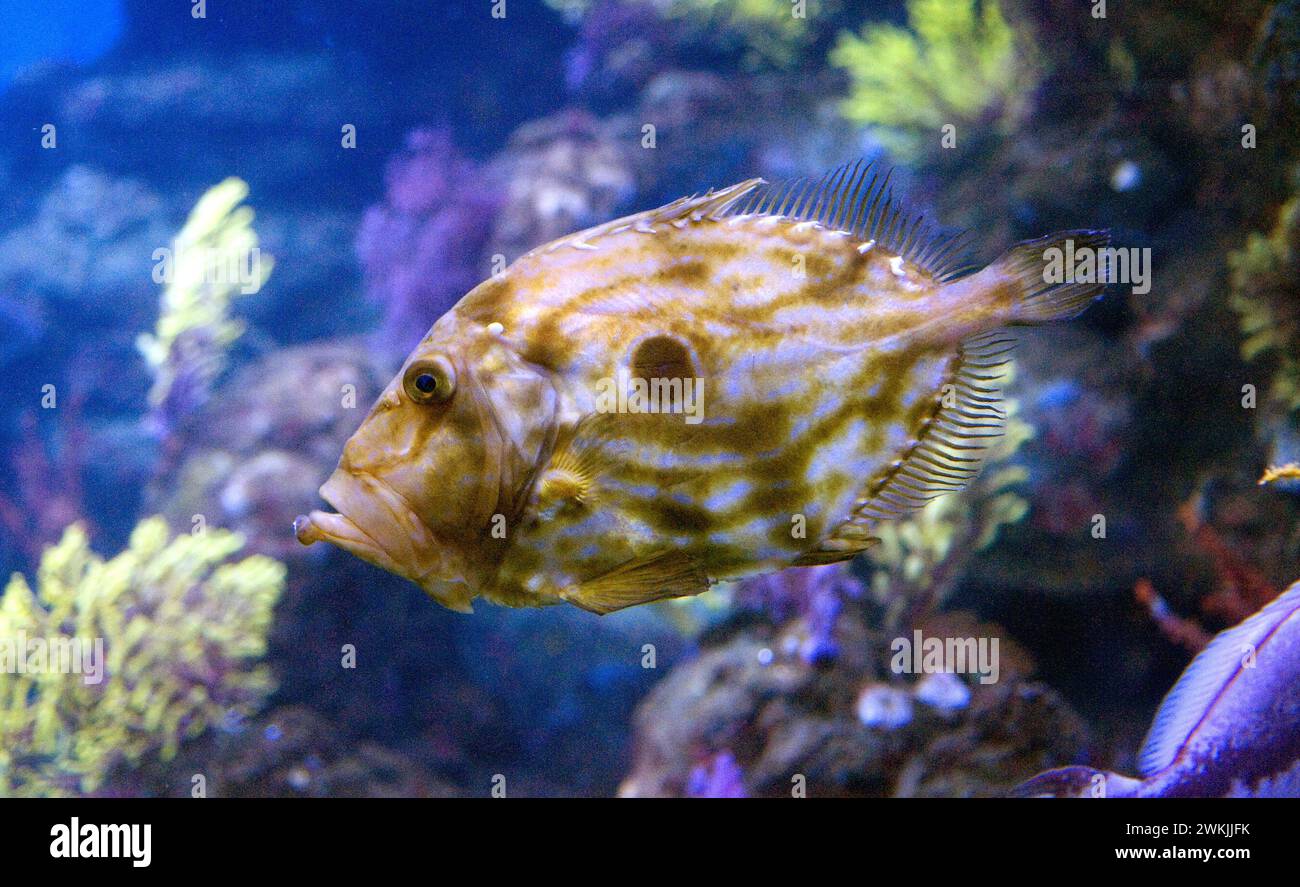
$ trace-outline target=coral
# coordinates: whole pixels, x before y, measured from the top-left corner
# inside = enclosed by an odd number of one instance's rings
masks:
[[[499,198],[477,163],[458,152],[446,130],[417,130],[408,136],[404,150],[387,164],[385,202],[368,208],[357,237],[356,250],[363,267],[365,295],[382,309],[383,317],[376,347],[393,361],[404,356],[442,314],[493,270],[485,252]]]
[[[672,19],[684,19],[722,47],[742,50],[742,64],[752,68],[763,66],[789,67],[801,58],[801,51],[810,45],[816,37],[815,23],[831,15],[839,4],[832,0],[812,0],[805,4],[803,17],[796,17],[792,12],[792,4],[762,0],[657,0],[663,16]]]
[[[154,335],[140,334],[136,344],[155,377],[148,397],[157,431],[168,433],[206,401],[212,385],[225,368],[227,348],[244,332],[244,325],[229,316],[232,299],[258,291],[269,275],[274,262],[259,252],[257,233],[252,229],[253,211],[241,204],[248,193],[247,184],[232,176],[204,193],[173,242],[169,257],[162,257],[166,284]]]
[[[1145,608],[1162,633],[1170,642],[1182,647],[1193,654],[1199,652],[1210,642],[1212,635],[1196,622],[1175,613],[1164,598],[1156,592],[1153,584],[1149,580],[1141,579],[1135,584],[1134,595],[1136,602]]]
[[[145,186],[131,179],[116,179],[87,165],[69,166],[42,198],[30,223],[14,227],[0,239],[0,288],[5,302],[14,304],[5,313],[22,311],[16,319],[32,335],[38,335],[48,308],[41,307],[45,302],[74,304],[99,317],[131,322],[147,310],[150,291],[147,277],[140,273],[142,259],[168,240],[163,201]]]
[[[1229,623],[1239,622],[1278,596],[1279,590],[1252,562],[1252,557],[1239,552],[1220,529],[1202,512],[1209,511],[1194,499],[1179,509],[1179,517],[1198,554],[1211,560],[1216,581],[1214,589],[1200,601],[1201,610],[1207,615],[1219,618]]]
[[[639,0],[632,2],[601,2],[597,0],[546,0],[547,4],[583,26],[584,45],[612,43],[613,32],[622,37],[623,49],[603,63],[627,67],[629,54],[646,66],[654,56],[689,56],[702,50],[736,56],[743,69],[790,68],[805,57],[808,49],[818,41],[821,24],[832,21],[841,4],[838,0],[807,0],[798,11],[786,0]]]
[[[733,623],[704,637],[699,654],[675,667],[645,698],[634,715],[633,767],[619,789],[623,796],[747,795],[787,798],[800,775],[810,796],[985,796],[1002,794],[1045,764],[1074,762],[1087,746],[1084,724],[1054,691],[1025,677],[1024,658],[1005,638],[999,680],[989,684],[958,674],[891,675],[889,634],[873,627],[880,615],[867,606],[847,607],[835,631],[842,655],[812,664],[799,653],[799,639],[807,630],[797,619],[785,624]],[[998,627],[950,620],[925,626],[931,637],[954,632],[973,637],[998,637]]]
[[[831,54],[831,63],[846,70],[852,81],[852,90],[842,107],[848,120],[878,128],[881,141],[904,157],[915,153],[920,138],[939,139],[944,124],[980,126],[991,122],[1008,132],[1023,113],[1023,98],[1034,84],[1033,49],[1019,41],[994,0],[909,0],[908,11],[911,31],[891,25],[870,24],[858,35],[844,34]]]
[[[1258,481],[1259,486],[1275,483],[1279,481],[1300,480],[1300,464],[1292,462],[1284,465],[1267,467]]]
[[[686,794],[691,797],[710,798],[740,798],[746,796],[742,772],[731,752],[723,750],[693,770],[688,781]]]
[[[754,578],[740,583],[731,597],[737,608],[757,610],[779,623],[800,619],[807,629],[806,637],[799,642],[799,655],[810,664],[833,658],[838,651],[834,635],[834,629],[845,601],[854,599],[863,591],[844,564],[788,570]]]
[[[1269,393],[1271,398],[1288,412],[1300,408],[1300,314],[1295,281],[1300,271],[1300,197],[1294,197],[1279,209],[1275,226],[1270,234],[1251,233],[1242,248],[1229,254],[1228,260],[1231,271],[1230,305],[1239,316],[1244,339],[1241,345],[1242,357],[1251,362],[1267,356],[1276,362]]]
[[[86,523],[81,468],[87,435],[79,420],[80,398],[73,398],[58,414],[58,447],[49,446],[39,433],[36,415],[30,412],[22,415],[20,444],[12,451],[9,467],[13,482],[11,493],[0,492],[0,525],[6,529],[28,563],[33,566],[39,561],[42,551],[60,535],[63,528],[75,522]]]
[[[636,182],[626,147],[597,120],[582,112],[566,112],[521,126],[512,136],[509,145],[492,164],[497,175],[506,180],[503,203],[491,237],[491,252],[511,261],[530,249],[561,236],[615,216],[634,191]]]
[[[74,524],[41,560],[35,594],[22,574],[14,574],[0,599],[0,640],[17,656],[31,659],[33,646],[83,650],[79,674],[65,665],[75,660],[29,664],[26,669],[0,668],[0,795],[54,795],[97,791],[115,765],[136,765],[148,755],[174,756],[181,742],[215,725],[229,725],[257,710],[274,686],[269,670],[255,662],[264,654],[273,608],[284,586],[284,567],[262,555],[227,562],[243,546],[239,536],[219,529],[170,539],[163,519],[150,517],[136,526],[127,549],[106,562],[90,549],[84,530]],[[98,661],[98,680],[92,678],[93,662]]]

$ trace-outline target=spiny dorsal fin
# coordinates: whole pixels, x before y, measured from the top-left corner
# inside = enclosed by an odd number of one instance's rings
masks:
[[[964,233],[950,236],[940,234],[919,215],[912,213],[895,200],[889,181],[893,171],[880,172],[873,163],[860,160],[835,169],[816,180],[802,178],[747,190],[747,198],[729,204],[719,215],[777,217],[814,222],[834,230],[842,230],[864,241],[874,241],[927,271],[940,282],[950,280],[972,269],[965,257]]]
[[[1300,610],[1300,581],[1236,627],[1221,632],[1198,654],[1163,700],[1139,754],[1139,770],[1146,777],[1165,769],[1170,765],[1229,685],[1243,673],[1243,654],[1248,649],[1255,650],[1257,659],[1263,655],[1261,648],[1282,624]]]
[[[753,178],[722,189],[679,199],[658,208],[627,216],[562,237],[533,251],[552,252],[561,248],[594,249],[596,240],[606,235],[631,229],[651,234],[658,226],[720,217],[737,201],[766,182],[760,178]]]
[[[870,485],[856,509],[852,518],[875,520],[898,518],[946,493],[960,490],[979,473],[988,447],[1002,436],[1006,416],[1000,406],[1000,391],[989,383],[995,383],[1015,341],[1004,331],[999,330],[967,339],[960,347],[957,362],[949,382],[954,388],[940,392],[935,414],[918,436],[917,443],[894,466],[890,473]]]

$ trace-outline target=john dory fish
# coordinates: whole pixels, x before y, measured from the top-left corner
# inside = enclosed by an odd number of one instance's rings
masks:
[[[998,392],[988,384],[1010,345],[1005,328],[1075,316],[1102,292],[1099,281],[1045,282],[1043,252],[1070,243],[1074,251],[1104,247],[1104,233],[1075,230],[1020,244],[978,273],[957,268],[951,241],[936,240],[891,200],[886,177],[859,162],[816,181],[772,188],[757,178],[582,231],[536,249],[469,293],[430,329],[349,442],[321,494],[339,513],[314,512],[294,522],[300,542],[328,541],[419,584],[443,605],[466,612],[475,596],[515,607],[568,602],[600,614],[652,600],[701,592],[717,581],[851,558],[873,543],[872,526],[964,485],[978,470],[981,453],[1002,428]]]

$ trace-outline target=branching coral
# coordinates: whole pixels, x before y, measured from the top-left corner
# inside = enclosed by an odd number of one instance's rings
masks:
[[[1229,254],[1232,290],[1230,304],[1240,317],[1241,330],[1245,337],[1241,345],[1242,358],[1252,361],[1267,355],[1277,359],[1277,369],[1272,380],[1270,396],[1288,411],[1300,409],[1300,312],[1297,308],[1296,278],[1300,273],[1300,197],[1289,200],[1279,211],[1277,222],[1271,234],[1252,233],[1243,248]]]
[[[284,566],[262,555],[226,562],[244,544],[237,534],[215,529],[170,540],[164,520],[152,517],[138,524],[125,551],[106,562],[91,550],[82,527],[74,525],[42,556],[35,594],[21,574],[13,575],[0,601],[0,649],[13,667],[20,658],[27,666],[0,668],[0,795],[60,795],[98,790],[115,764],[134,764],[156,751],[165,759],[175,754],[181,741],[217,724],[253,713],[274,687],[268,668],[255,663],[264,654],[273,608],[284,586]],[[54,667],[53,656],[33,664],[33,650],[76,649],[83,668]]]
[[[241,204],[248,194],[248,184],[232,176],[207,191],[198,201],[172,245],[170,254],[155,253],[165,286],[155,333],[138,336],[137,346],[155,375],[149,398],[160,431],[172,429],[176,422],[202,405],[213,382],[225,368],[227,348],[244,332],[243,324],[229,315],[233,298],[257,292],[271,272],[273,261],[259,251],[257,234],[251,226],[254,211]]]
[[[831,63],[846,70],[852,81],[852,90],[841,109],[850,121],[877,127],[880,140],[902,157],[915,152],[922,137],[939,140],[942,126],[998,122],[1007,129],[1021,116],[1023,99],[1037,79],[1031,47],[1024,46],[1003,16],[996,0],[910,0],[908,7],[910,30],[884,24],[870,24],[859,35],[843,34],[831,54]]]

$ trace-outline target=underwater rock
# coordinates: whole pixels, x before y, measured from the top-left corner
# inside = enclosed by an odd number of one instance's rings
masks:
[[[153,251],[171,242],[172,234],[164,201],[142,184],[132,180],[115,178],[88,166],[76,165],[69,167],[41,199],[32,219],[0,238],[0,293],[16,306],[8,311],[30,324],[39,316],[33,306],[57,302],[74,312],[90,314],[98,325],[113,320],[127,327],[143,327],[153,315],[157,291],[151,277]]]
[[[992,796],[1011,790],[1043,761],[1075,761],[1086,746],[1085,724],[1053,690],[1027,677],[1033,665],[1020,647],[1003,636],[997,681],[988,684],[974,674],[892,674],[898,640],[879,628],[879,609],[850,603],[835,624],[835,640],[841,655],[813,663],[800,654],[800,640],[808,631],[801,616],[783,623],[734,621],[703,637],[698,655],[678,664],[639,705],[634,717],[633,764],[619,791],[624,796],[683,796],[716,770],[719,755],[730,755],[732,775],[741,774],[738,791],[761,796],[788,796],[801,775],[809,796]],[[952,614],[940,614],[919,625],[926,637],[999,637],[1001,629]]]
[[[887,640],[854,622],[848,637],[841,634],[841,648],[872,651],[864,658],[841,657],[832,665],[812,666],[796,654],[785,653],[770,627],[745,628],[724,639],[706,640],[698,656],[679,664],[648,695],[634,714],[633,766],[618,792],[625,796],[688,796],[698,769],[722,753],[732,754],[748,795],[789,797],[795,776],[805,777],[808,796],[994,796],[1009,791],[1044,761],[1073,761],[1084,750],[1084,722],[1050,689],[1005,669],[998,684],[984,684],[956,676],[971,694],[965,705],[950,704],[952,693],[944,696],[945,705],[933,705],[933,688],[896,676],[884,683]],[[881,707],[884,696],[903,702]]]
[[[506,148],[491,162],[494,179],[503,180],[501,212],[493,227],[488,254],[503,256],[507,264],[535,247],[585,227],[610,219],[634,195],[636,183],[630,153],[635,143],[612,136],[600,122],[584,112],[567,111],[523,125],[514,132]]]
[[[350,154],[340,148],[340,126],[350,122],[362,132],[381,123],[383,106],[372,99],[352,100],[343,85],[354,81],[331,55],[245,51],[153,61],[124,70],[99,72],[67,85],[55,84],[46,113],[76,129],[79,139],[65,148],[75,160],[88,161],[80,147],[139,141],[149,143],[149,168],[138,171],[154,181],[215,182],[239,169],[257,169],[253,184],[258,193],[291,194],[309,181],[349,182],[354,165]],[[249,84],[256,84],[255,100],[249,101]],[[195,140],[202,140],[203,151],[194,151]]]
[[[461,793],[410,758],[372,741],[349,742],[346,730],[306,706],[282,706],[228,730],[216,731],[185,747],[174,761],[116,774],[103,793],[118,796],[191,797],[195,789],[195,776],[202,776],[204,797],[219,798],[278,797],[455,797]]]
[[[244,299],[239,312],[255,327],[281,343],[294,344],[316,339],[349,335],[373,323],[373,310],[357,296],[361,289],[361,274],[355,258],[356,215],[349,210],[316,204],[304,207],[265,204],[260,193],[253,196],[258,208],[256,226],[263,250],[277,260],[273,277],[257,292]],[[304,305],[313,306],[311,311],[301,310]]]

